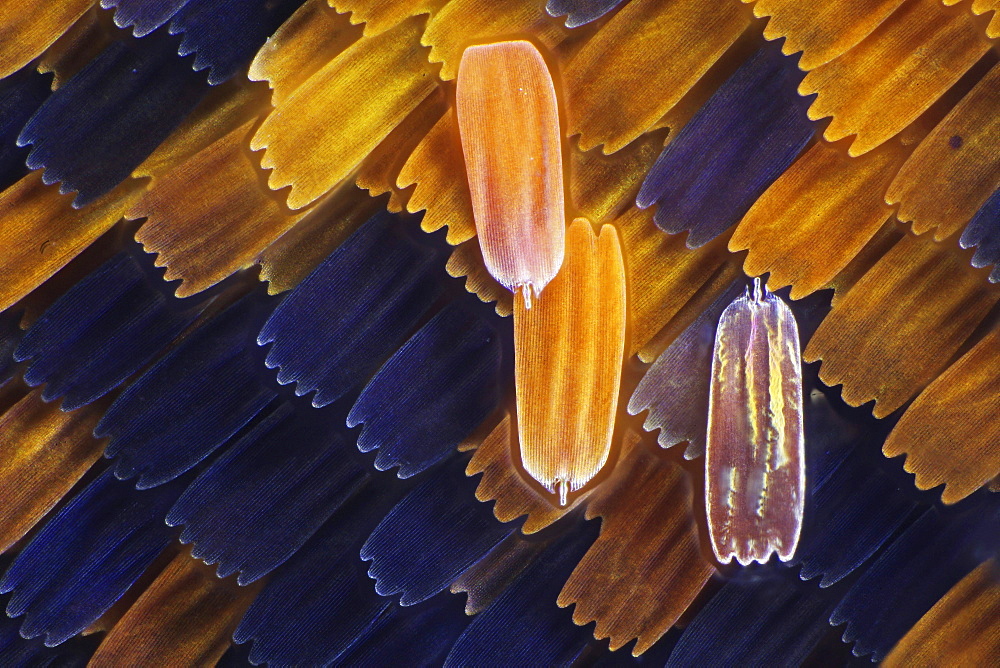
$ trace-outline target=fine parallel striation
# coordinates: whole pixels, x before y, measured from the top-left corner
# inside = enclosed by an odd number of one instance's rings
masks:
[[[753,561],[766,562],[774,552],[784,561],[789,561],[797,547],[801,530],[805,497],[805,468],[801,366],[799,335],[795,317],[786,304],[755,280],[754,287],[724,310],[716,332],[713,356],[706,445],[705,495],[709,532],[714,553],[721,563],[728,563],[734,558],[743,566]]]
[[[522,40],[469,47],[462,56],[456,87],[456,110],[477,232],[487,268],[500,283],[515,293],[519,289],[528,308],[562,267],[565,247],[565,217],[561,137],[555,89],[543,57],[531,43]]]
[[[568,229],[566,263],[537,304],[530,309],[520,300],[515,300],[514,321],[515,378],[520,452],[525,471],[566,505],[569,494],[580,490],[601,470],[609,457],[626,343],[626,290],[623,260],[617,230],[611,225],[603,225],[599,237],[586,219],[576,219]]]

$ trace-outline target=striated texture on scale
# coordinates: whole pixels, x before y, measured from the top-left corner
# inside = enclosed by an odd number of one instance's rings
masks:
[[[784,302],[762,287],[758,278],[751,291],[733,301],[721,316],[715,339],[708,417],[705,494],[710,538],[716,557],[725,564],[735,557],[743,566],[753,561],[766,562],[775,551],[783,562],[789,560],[797,547],[803,516],[805,473],[802,414],[801,367],[798,328],[793,314]]]
[[[568,230],[566,264],[537,305],[530,310],[517,299],[514,312],[515,346],[515,376],[521,456],[526,471],[551,492],[560,494],[560,504],[565,506],[567,493],[578,491],[605,465],[609,454],[620,385],[626,326],[624,267],[617,232],[612,225],[604,225],[598,238],[587,220],[577,218]]]
[[[564,194],[558,110],[553,82],[538,49],[524,40],[471,47],[465,51],[459,70],[456,92],[456,109],[470,188],[473,212],[486,266],[500,283],[514,292],[520,288],[530,309],[531,296],[540,294],[562,266],[565,240]]]

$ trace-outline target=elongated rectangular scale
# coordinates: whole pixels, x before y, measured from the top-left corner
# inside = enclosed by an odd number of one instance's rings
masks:
[[[459,69],[456,91],[456,109],[477,231],[488,271],[503,285],[513,291],[523,287],[526,303],[545,288],[561,267],[564,258],[565,226],[563,178],[558,108],[552,80],[542,56],[533,45],[525,41],[512,41],[471,47],[465,51]]]
[[[803,513],[805,471],[802,414],[801,362],[798,332],[794,316],[787,305],[755,280],[753,290],[737,298],[722,313],[716,333],[713,356],[706,452],[706,509],[712,547],[719,562],[728,563],[735,557],[739,563],[766,562],[775,551],[784,562],[791,558],[798,543]]]
[[[626,328],[624,265],[616,229],[611,225],[604,225],[598,238],[588,220],[576,219],[568,230],[566,264],[530,311],[519,298],[514,303],[516,400],[522,464],[529,474],[551,492],[559,494],[561,505],[566,505],[567,495],[585,486],[607,462],[619,392]]]

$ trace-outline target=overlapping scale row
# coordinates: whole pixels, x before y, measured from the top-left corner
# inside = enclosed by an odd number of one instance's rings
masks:
[[[937,240],[943,240],[959,231],[1000,185],[1000,122],[995,111],[1000,103],[1000,65],[995,65],[976,85],[923,140],[900,170],[885,194],[887,203],[899,204],[898,219],[913,222],[913,231],[919,234],[932,229]]]
[[[732,1],[541,2],[314,0],[277,2],[105,0],[23,11],[17,2],[1,8],[0,89],[0,270],[0,488],[4,489],[5,602],[19,616],[0,625],[3,661],[60,661],[109,665],[164,656],[195,662],[316,663],[621,662],[625,652],[680,666],[698,660],[775,663],[846,654],[834,612],[855,652],[907,663],[944,655],[959,661],[991,656],[996,509],[983,486],[995,477],[995,293],[977,268],[995,264],[995,26],[991,0],[827,3],[758,0],[751,9]],[[714,584],[700,505],[702,473],[644,438],[610,438],[603,470],[563,508],[536,482],[523,458],[514,395],[513,324],[461,295],[463,286],[507,315],[516,307],[482,262],[450,88],[468,45],[529,39],[551,69],[562,114],[568,210],[614,227],[622,252],[611,282],[629,293],[622,387],[665,447],[686,441],[692,457],[705,435],[710,330],[745,272],[789,290],[813,364],[803,369],[807,470],[802,539],[789,563],[730,573]],[[662,195],[648,212],[632,205],[650,168],[657,184],[686,180],[685,201],[698,212],[687,238],[659,230],[678,198]],[[833,115],[823,140],[814,137],[796,59],[813,116]],[[848,405],[876,399],[875,414],[903,413],[882,423]],[[135,234],[179,286],[122,238]],[[936,240],[910,236],[892,214],[920,233],[934,228]],[[181,550],[168,515],[195,545]],[[844,403],[816,379],[843,384]],[[608,329],[602,310],[588,333]],[[837,291],[827,316],[823,288]],[[686,611],[686,630],[669,630]]]
[[[902,3],[894,13],[856,46],[837,58],[809,72],[799,87],[800,94],[818,94],[809,111],[809,118],[816,119],[833,116],[823,135],[829,141],[838,141],[854,135],[849,151],[852,156],[861,155],[879,146],[902,131],[928,109],[980,59],[987,53],[991,45],[966,13],[945,8],[939,0],[916,0]]]
[[[812,137],[814,129],[804,113],[809,101],[795,93],[802,76],[792,58],[782,55],[775,45],[766,45],[748,59],[718,89],[668,144],[649,172],[636,199],[637,205],[642,208],[658,205],[653,220],[663,230],[672,234],[688,231],[687,246],[695,249],[714,239],[738,221],[765,189],[790,165]]]

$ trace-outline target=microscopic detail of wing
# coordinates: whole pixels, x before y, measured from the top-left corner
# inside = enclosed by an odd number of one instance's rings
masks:
[[[378,595],[358,556],[358,550],[365,537],[391,507],[398,495],[398,485],[385,485],[374,479],[353,498],[347,501],[313,537],[280,569],[273,574],[250,607],[233,636],[235,643],[253,642],[249,660],[255,664],[290,665],[327,665],[350,647],[355,641],[392,603]]]
[[[757,199],[795,159],[814,135],[814,124],[804,115],[809,102],[795,91],[803,76],[792,57],[784,56],[776,44],[765,44],[730,76],[667,145],[647,175],[635,202],[642,209],[658,204],[654,219],[656,225],[670,234],[689,231],[687,246],[696,248],[710,241],[738,222]]]
[[[397,182],[398,189],[414,186],[406,208],[411,212],[425,211],[422,228],[429,233],[447,226],[447,243],[460,246],[455,252],[453,276],[469,276],[468,289],[487,301],[498,301],[492,289],[500,286],[485,271],[481,254],[476,243],[478,257],[473,261],[471,249],[463,250],[463,243],[476,235],[468,185],[454,111],[449,109],[413,150],[400,172]],[[604,222],[621,213],[635,193],[662,145],[662,136],[654,134],[641,137],[626,148],[610,156],[597,149],[585,152],[573,149],[569,193],[574,206],[586,217],[595,222]],[[505,293],[499,296],[498,313],[510,315],[510,295]],[[654,292],[649,298],[649,302],[658,302],[663,295]],[[493,284],[488,287],[480,283],[479,274]],[[657,267],[658,273],[663,273],[663,267]]]
[[[135,236],[146,251],[158,254],[157,265],[168,267],[163,280],[182,279],[176,290],[177,297],[185,297],[203,291],[236,272],[251,266],[261,251],[288,229],[301,217],[288,213],[260,183],[259,173],[246,152],[246,142],[256,120],[252,120],[227,134],[157,179],[129,211],[127,215],[130,219],[147,218]]]
[[[0,266],[4,267],[4,279],[0,287],[0,310],[6,309],[40,285],[68,263],[94,241],[118,222],[140,191],[135,181],[128,181],[83,209],[72,208],[72,196],[60,194],[58,186],[43,184],[43,173],[36,170],[0,193]]]
[[[990,43],[965,12],[950,11],[938,0],[915,0],[903,4],[859,44],[841,56],[811,71],[802,82],[798,91],[804,95],[819,94],[809,110],[809,118],[817,119],[834,116],[823,136],[829,141],[837,141],[856,134],[848,152],[856,157],[880,145],[901,131],[937,101],[990,47]]]
[[[443,89],[439,88],[414,109],[361,163],[355,175],[355,182],[359,188],[366,189],[373,198],[389,192],[388,202],[384,206],[391,212],[397,213],[403,210],[407,195],[401,187],[397,185],[401,170],[414,151],[449,108]]]
[[[320,69],[291,93],[264,121],[251,142],[252,150],[266,149],[261,164],[262,168],[272,170],[268,182],[274,191],[289,185],[288,206],[294,210],[302,208],[316,200],[343,179],[414,109],[438,87],[434,69],[426,60],[419,42],[421,28],[419,19],[410,19],[379,35],[359,40]]]
[[[102,443],[89,435],[100,415],[100,407],[96,406],[72,412],[62,412],[56,403],[47,403],[42,400],[40,389],[25,396],[0,417],[0,450],[3,454],[3,463],[0,467],[0,487],[4,511],[0,516],[0,552],[4,552],[20,539],[55,506],[100,456]]]
[[[547,546],[545,541],[527,539],[519,532],[515,532],[506,538],[478,562],[462,574],[450,587],[450,591],[455,594],[467,593],[467,599],[464,611],[469,615],[474,615],[484,610],[504,592],[523,571],[533,563]]]
[[[110,437],[105,453],[106,457],[115,459],[115,475],[122,480],[137,476],[136,485],[139,489],[157,486],[186,472],[228,440],[275,398],[276,393],[263,382],[260,361],[252,352],[256,349],[255,336],[274,303],[258,293],[245,297],[214,317],[187,337],[123,391],[107,411],[94,431],[98,437]]]
[[[421,472],[455,452],[459,445],[499,406],[502,385],[501,370],[502,348],[499,333],[487,319],[480,316],[460,300],[447,306],[416,333],[383,365],[362,391],[347,417],[348,427],[365,424],[356,444],[363,453],[378,449],[375,467],[381,471],[399,466],[398,477],[406,478]]]
[[[596,35],[583,44],[565,67],[563,77],[566,94],[568,121],[567,136],[580,135],[579,146],[584,151],[603,144],[605,153],[616,152],[656,125],[667,112],[676,105],[743,32],[749,24],[749,18],[737,2],[706,3],[701,0],[632,0],[603,25]]]
[[[653,132],[641,136],[618,152],[608,155],[596,148],[583,152],[574,143],[569,166],[569,194],[573,207],[584,217],[596,223],[610,222],[612,218],[619,216],[631,205],[642,181],[662,149],[664,142],[663,132]]]
[[[372,562],[368,572],[380,596],[391,597],[400,596],[401,605],[412,605],[425,600],[445,589],[468,568],[480,560],[496,545],[518,528],[517,523],[500,524],[493,516],[488,505],[474,499],[475,480],[465,477],[465,457],[456,457],[428,476],[390,511],[367,539],[361,550],[361,559]]]
[[[484,502],[496,500],[493,511],[498,520],[505,523],[526,515],[521,531],[525,534],[532,534],[551,525],[576,506],[576,502],[565,507],[552,505],[548,498],[525,482],[514,464],[514,450],[517,446],[515,433],[508,414],[500,422],[478,447],[466,470],[467,475],[483,474],[476,492],[476,498]]]
[[[20,553],[0,581],[0,593],[14,592],[7,606],[7,615],[14,617],[26,615],[20,631],[25,639],[46,635],[46,644],[56,645],[81,632],[93,623],[117,601],[173,539],[174,532],[162,521],[166,511],[183,488],[183,481],[178,481],[152,490],[136,491],[130,484],[116,480],[110,470],[106,470],[78,493],[38,532]]]
[[[811,338],[804,352],[804,359],[809,362],[821,359],[820,378],[829,386],[843,384],[842,396],[849,405],[857,406],[875,399],[874,415],[880,418],[889,415],[917,393],[938,374],[980,323],[1000,296],[984,279],[983,273],[971,269],[955,250],[926,238],[907,235],[897,243],[837,302]]]
[[[280,403],[270,414],[259,421],[195,479],[165,517],[169,526],[185,526],[180,538],[182,543],[193,543],[192,556],[218,566],[219,578],[239,572],[238,581],[243,586],[262,577],[283,563],[297,551],[343,503],[357,491],[371,473],[341,435],[339,417],[328,410],[317,410],[304,401]]]
[[[133,180],[151,177],[154,183],[182,164],[251,120],[259,120],[260,116],[270,109],[268,95],[259,87],[250,85],[242,86],[235,81],[228,85],[211,88],[191,113],[187,115],[174,132],[165,139],[132,173]],[[245,152],[247,138],[243,137],[243,147]],[[144,188],[152,184],[143,182]]]
[[[101,8],[114,9],[114,21],[116,26],[125,29],[131,28],[134,36],[142,37],[152,32],[169,21],[173,16],[192,0],[155,0],[151,2],[147,0],[101,0]]]
[[[902,142],[891,141],[863,156],[851,158],[841,149],[822,142],[815,144],[778,178],[754,204],[740,222],[729,242],[729,249],[734,252],[749,249],[744,265],[746,273],[753,276],[769,273],[768,286],[772,291],[791,284],[791,299],[799,299],[827,286],[871,240],[889,217],[892,209],[882,200],[885,190],[908,153]]]
[[[106,20],[107,14],[99,10],[96,3],[86,12],[30,66],[35,65],[39,73],[53,73],[52,90],[60,87],[95,57],[114,39],[120,35],[111,29]]]
[[[709,294],[705,307],[738,276],[742,277],[742,271],[732,263],[727,264],[730,254],[726,251],[724,239],[693,249],[688,248],[683,235],[668,235],[652,223],[653,210],[642,210],[632,206],[613,222],[622,236],[623,255],[628,258],[629,309],[632,328],[630,355],[637,354],[642,361],[652,363],[671,340],[664,338],[668,325],[678,318],[687,305],[698,301],[697,295],[705,288]]]
[[[816,5],[796,0],[742,0],[746,2],[754,2],[753,11],[757,17],[769,17],[764,32],[765,39],[772,40],[786,37],[782,47],[785,54],[792,54],[801,51],[800,68],[808,71],[833,60],[859,43],[885,21],[905,0],[833,0]]]
[[[521,300],[515,300],[514,321],[515,378],[520,452],[525,470],[546,489],[559,496],[560,505],[566,506],[568,495],[583,488],[606,464],[610,449],[626,342],[626,289],[623,261],[617,231],[612,225],[603,225],[599,237],[586,219],[576,219],[568,229],[566,263],[541,298],[530,310]]]
[[[0,5],[0,29],[6,37],[0,46],[0,78],[5,77],[20,69],[41,54],[64,33],[94,4],[94,0],[67,0],[40,7],[33,7],[31,11],[25,11],[25,5],[19,0],[4,0]]]
[[[917,665],[989,665],[1000,653],[1000,567],[994,559],[985,562],[958,583],[924,615],[893,649],[882,664],[888,668],[898,668]]]
[[[4,190],[25,176],[28,170],[25,163],[28,153],[27,149],[18,145],[17,140],[24,125],[51,94],[52,77],[38,72],[35,68],[29,66],[0,80],[0,190]]]
[[[259,587],[239,587],[233,580],[220,580],[210,568],[182,552],[172,560],[108,633],[88,665],[97,668],[111,668],[124,665],[153,665],[169,655],[170,660],[187,665],[214,665],[230,645],[230,637],[247,608],[259,591]]]
[[[873,661],[880,661],[920,618],[953,586],[996,551],[1000,534],[1000,511],[995,500],[985,495],[960,510],[944,512],[931,508],[905,530],[854,583],[831,615],[830,623],[837,626],[846,623],[843,636],[844,642],[855,643],[853,653],[857,656],[873,655]]]
[[[713,347],[717,323],[723,311],[745,288],[745,280],[741,278],[732,284],[681,333],[653,363],[637,386],[629,402],[628,411],[633,416],[649,410],[642,428],[650,432],[659,429],[658,440],[660,446],[666,448],[684,442],[688,444],[684,455],[686,459],[693,459],[704,454],[706,426],[705,417],[708,411]]]
[[[298,10],[282,24],[259,50],[250,65],[248,76],[251,81],[266,81],[272,90],[272,101],[275,106],[281,105],[290,93],[357,39],[357,31],[350,23],[348,16],[338,13],[328,5],[328,0],[306,0]]]
[[[972,259],[972,265],[977,268],[993,265],[1000,265],[1000,188],[998,188],[972,218],[964,230],[959,242],[962,248],[976,247],[976,251]],[[995,266],[989,277],[990,282],[996,283],[1000,282],[1000,268]]]
[[[413,213],[425,211],[421,227],[428,232],[433,232],[447,226],[447,242],[455,246],[474,237],[476,233],[475,222],[455,113],[450,107],[420,141],[407,159],[397,178],[397,186],[404,189],[415,185],[407,204],[407,210]]]
[[[360,226],[383,208],[382,203],[348,181],[322,198],[298,223],[275,241],[260,254],[258,261],[261,267],[260,279],[268,283],[268,293],[274,295],[293,289],[326,259]]]
[[[371,36],[380,33],[396,25],[409,17],[432,13],[448,0],[396,0],[392,2],[384,2],[380,0],[325,0],[338,12],[351,12],[351,22],[355,24],[364,23],[364,35]]]
[[[993,11],[994,13],[986,31],[987,36],[993,39],[1000,37],[1000,2],[997,0],[973,0],[971,7],[972,11],[978,15]],[[954,4],[956,0],[945,0],[945,4]]]
[[[442,263],[433,250],[416,242],[401,228],[405,223],[395,216],[384,211],[372,217],[291,292],[275,310],[257,337],[261,345],[271,344],[266,361],[268,368],[278,368],[277,381],[282,384],[296,383],[296,395],[314,393],[313,406],[327,406],[363,383],[412,331],[441,293],[439,277]]]
[[[180,56],[196,55],[191,66],[195,71],[208,70],[207,81],[212,85],[218,85],[232,77],[253,58],[258,49],[266,40],[297,8],[304,0],[188,0],[172,18],[168,32],[173,35],[182,34],[182,40],[177,52]]]
[[[773,552],[787,562],[796,550],[802,525],[805,476],[801,365],[798,328],[793,313],[781,299],[761,287],[757,278],[754,287],[724,310],[716,332],[713,356],[706,445],[705,497],[710,537],[715,555],[724,564],[735,558],[743,566],[753,561],[766,562]]]
[[[822,576],[818,586],[825,588],[835,584],[846,577],[876,553],[909,518],[917,506],[915,502],[899,491],[895,482],[872,465],[871,457],[855,449],[813,493],[811,510],[807,512],[801,540],[795,557],[802,565],[800,576],[804,580]],[[869,443],[863,443],[857,448],[864,448]]]
[[[450,667],[477,665],[570,665],[591,639],[591,628],[577,626],[572,622],[570,610],[557,607],[556,600],[560,588],[578,562],[597,537],[598,522],[570,527],[549,545],[534,563],[524,571],[506,591],[484,611],[476,615],[453,647],[444,665]]]
[[[450,0],[428,20],[421,43],[431,48],[428,57],[431,63],[441,63],[440,77],[447,82],[457,77],[464,49],[471,43],[493,41],[500,35],[529,35],[548,49],[554,49],[566,36],[566,31],[542,10],[538,0],[506,0],[500,3],[490,0]]]
[[[44,639],[40,637],[29,640],[21,637],[19,630],[21,620],[9,618],[5,615],[0,617],[0,654],[9,666],[49,666],[56,665],[68,668],[84,668],[101,639],[100,635],[77,636],[55,647],[47,647],[44,643]]]
[[[566,16],[565,25],[569,28],[575,28],[596,20],[609,12],[622,3],[622,0],[549,0],[546,6],[546,12],[555,17]]]
[[[536,47],[524,40],[469,47],[463,54],[456,84],[456,110],[477,232],[487,268],[500,283],[512,291],[522,290],[526,303],[539,296],[562,266],[565,246],[565,216],[561,138],[555,89],[547,67]]]
[[[925,389],[905,412],[886,441],[882,451],[889,457],[906,454],[905,469],[915,475],[918,489],[929,489],[945,483],[942,500],[949,504],[962,500],[1000,473],[1000,422],[996,418],[1000,411],[1000,327],[992,331]]]
[[[63,410],[74,410],[103,396],[134,374],[196,318],[202,307],[197,304],[185,304],[163,294],[160,278],[150,274],[129,251],[122,251],[108,260],[78,283],[46,310],[25,334],[14,355],[18,361],[31,360],[23,378],[30,387],[46,383],[42,396],[47,401],[63,398]]]
[[[749,577],[727,583],[705,606],[684,630],[666,665],[672,668],[701,666],[706,664],[731,666],[744,665],[764,666],[771,665],[793,666],[802,664],[813,649],[830,629],[827,617],[833,604],[830,596],[812,587],[789,579],[787,572],[755,581]]]
[[[173,45],[164,38],[148,37],[141,45],[114,41],[84,68],[50,96],[23,128],[17,143],[22,146],[33,145],[26,164],[32,169],[44,169],[44,183],[60,183],[61,192],[77,191],[74,207],[81,207],[108,193],[131,174],[197,105],[208,89],[203,76],[196,73],[174,53]]]
[[[457,278],[464,279],[466,290],[475,295],[480,301],[493,304],[497,314],[503,317],[511,316],[513,309],[514,295],[501,285],[490,275],[483,262],[481,251],[478,241],[473,238],[458,245],[452,253],[446,265],[446,270],[449,275]]]
[[[587,510],[587,518],[601,517],[601,533],[573,571],[559,595],[558,604],[563,607],[575,605],[573,622],[583,626],[594,619],[597,623],[593,633],[596,638],[609,637],[612,652],[637,638],[631,654],[638,656],[650,648],[673,626],[694,600],[716,569],[701,553],[692,503],[692,492],[689,478],[677,464],[662,459],[634,434],[626,434],[622,458],[612,478],[595,491]]]
[[[443,591],[423,604],[412,606],[393,606],[369,627],[348,652],[338,659],[338,665],[358,667],[403,665],[422,666],[440,666],[455,641],[468,625],[471,618],[466,615],[459,599]]]
[[[686,248],[683,238],[664,234],[651,224],[652,212],[627,207],[663,142],[655,136],[641,138],[616,154],[607,157],[598,148],[585,153],[575,149],[570,174],[570,195],[576,207],[593,222],[619,215],[613,222],[622,235],[623,254],[631,259],[629,265],[633,342],[631,354],[638,353],[644,361],[651,361],[662,346],[654,337],[720,266],[728,256],[724,244],[710,244],[695,250]],[[512,296],[486,271],[478,242],[466,240],[475,236],[471,205],[452,111],[448,111],[417,148],[401,172],[399,186],[417,185],[407,205],[412,212],[427,208],[421,227],[430,232],[448,225],[448,242],[458,244],[446,266],[449,275],[466,278],[466,288],[484,301],[496,303],[497,313],[504,316],[512,314]]]
[[[804,419],[807,460],[807,496],[801,540],[790,566],[801,566],[799,573],[802,581],[820,577],[819,587],[827,588],[845,578],[882,548],[907,521],[912,519],[917,503],[910,494],[900,488],[898,479],[894,479],[879,468],[878,448],[888,427],[874,423],[874,418],[843,417],[841,407],[835,408],[825,394],[818,390],[819,380],[811,379],[815,385],[804,403]]]
[[[1000,9],[1000,0],[972,0],[971,5],[963,9],[970,11],[976,15],[981,15],[996,10]],[[991,38],[997,38],[1000,34],[1000,18],[995,13],[993,17],[986,28],[986,35]],[[945,6],[952,6],[963,2],[963,0],[942,0]]]
[[[1000,106],[1000,65],[995,65],[976,85],[923,140],[900,170],[886,193],[886,202],[900,205],[896,216],[902,221],[912,221],[914,232],[920,234],[933,229],[936,240],[943,240],[961,229],[1000,185],[1000,115],[996,111]]]

